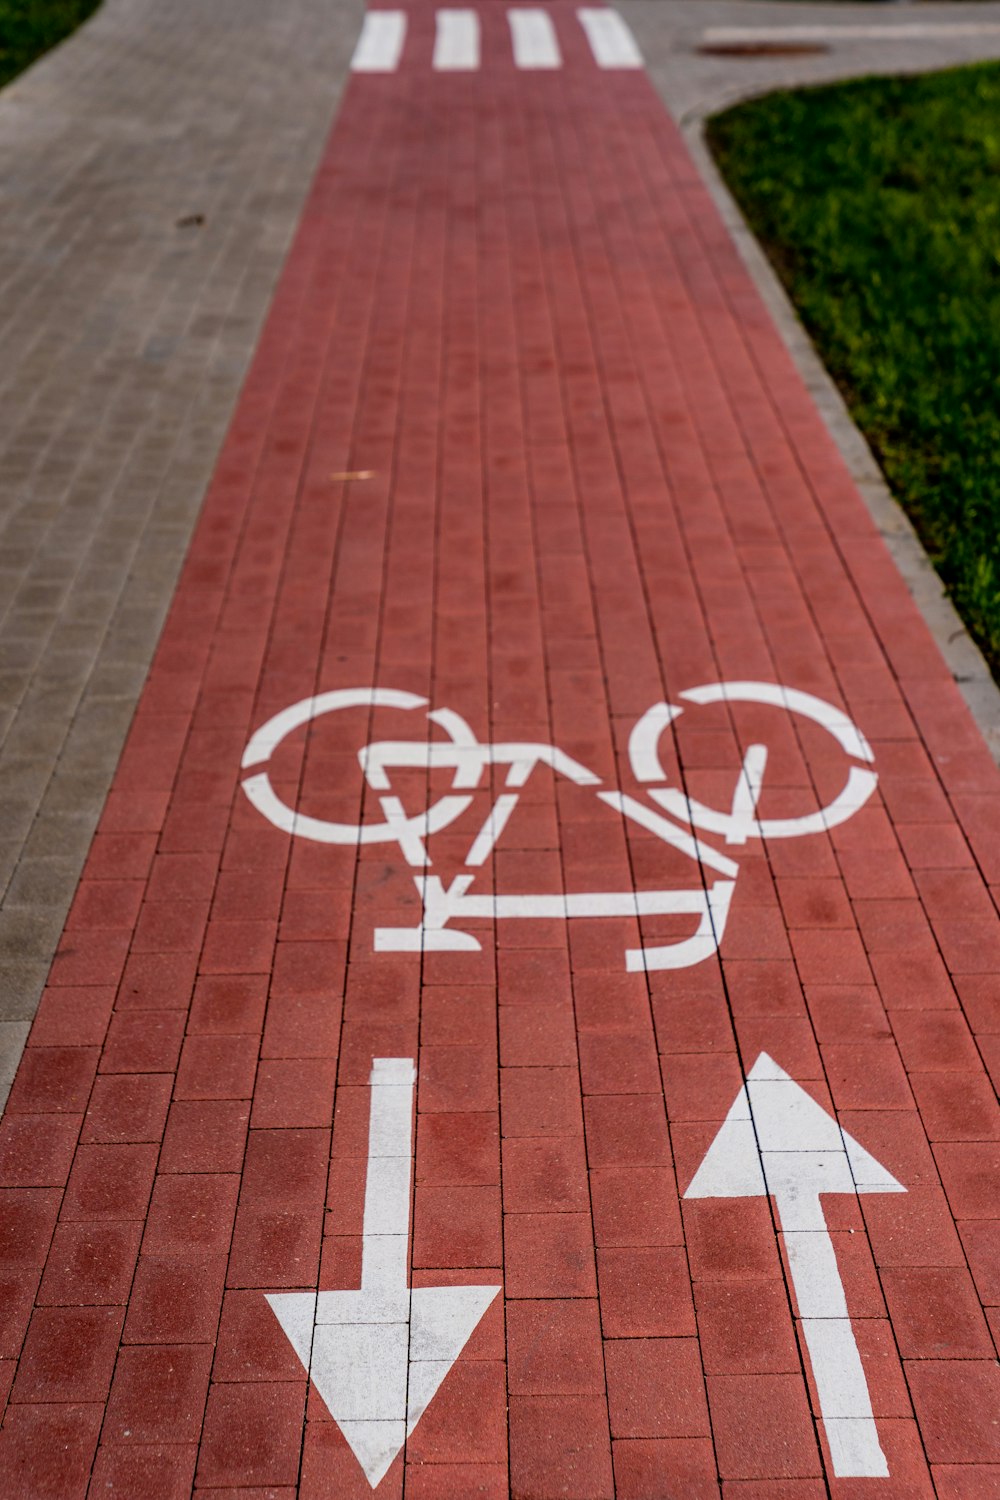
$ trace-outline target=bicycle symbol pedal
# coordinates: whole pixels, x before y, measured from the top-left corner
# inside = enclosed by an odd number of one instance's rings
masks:
[[[256,809],[275,826],[296,837],[337,846],[396,842],[410,867],[423,906],[416,926],[376,928],[373,947],[379,952],[469,951],[482,948],[479,938],[465,928],[468,923],[616,917],[688,916],[698,918],[695,932],[683,940],[625,949],[625,967],[630,971],[677,969],[700,963],[719,949],[740,865],[700,834],[720,835],[729,849],[757,840],[792,838],[822,832],[845,822],[867,802],[877,786],[873,752],[861,731],[841,710],[806,692],[766,682],[719,682],[681,692],[681,703],[656,703],[633,725],[627,750],[632,771],[654,806],[603,784],[599,776],[555,746],[539,742],[480,742],[465,719],[451,709],[430,710],[426,699],[407,692],[381,688],[340,689],[305,699],[276,715],[254,733],[243,756],[243,790]],[[517,807],[521,791],[539,765],[595,793],[596,799],[696,863],[701,883],[686,888],[540,894],[501,894],[473,891],[476,874],[487,861]],[[658,753],[662,734],[689,707],[722,703],[775,707],[822,727],[852,760],[844,786],[831,802],[809,813],[784,819],[757,817],[768,758],[765,744],[747,746],[728,809],[710,808],[669,783]],[[448,739],[374,741],[358,752],[369,788],[377,795],[384,822],[348,824],[311,817],[287,805],[274,791],[266,767],[276,749],[291,733],[324,714],[352,708],[427,709],[426,720],[446,733]],[[432,864],[426,841],[468,812],[490,766],[505,768],[504,787],[471,840],[463,872],[448,883],[426,872]],[[420,814],[408,814],[392,789],[393,770],[451,771],[451,788]]]

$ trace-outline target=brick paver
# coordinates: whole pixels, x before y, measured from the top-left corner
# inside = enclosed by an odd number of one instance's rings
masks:
[[[999,776],[669,120],[641,71],[598,69],[572,6],[548,5],[563,67],[515,69],[504,7],[483,8],[480,68],[433,71],[434,10],[412,6],[399,70],[355,76],[324,159],[228,435],[0,1129],[4,1376],[10,1396],[0,1440],[3,1495],[366,1495],[371,1487],[344,1436],[386,1396],[390,1322],[313,1320],[364,1284],[375,1305],[398,1229],[384,1205],[406,1189],[409,1084],[380,1085],[376,1058],[416,1062],[416,1117],[406,1278],[413,1292],[475,1293],[485,1310],[377,1491],[427,1500],[867,1496],[987,1499],[1000,1476],[996,1263],[1000,1134],[990,1074],[997,1061]],[[864,1417],[851,1390],[824,1387],[812,1350],[850,1328],[888,1477],[838,1477],[829,1432]],[[850,737],[738,688],[704,705],[680,695],[713,683],[779,684],[836,706],[868,737],[871,763]],[[331,1421],[338,1327],[374,1329],[386,1341],[369,1385],[353,1358],[352,1408]],[[648,954],[687,941],[732,861],[738,866],[728,921],[680,968],[655,968]],[[251,736],[292,704],[369,687],[426,700],[354,698],[242,756]],[[401,949],[423,910],[413,873],[480,905]],[[789,839],[774,824],[831,805],[854,769],[845,819]],[[463,796],[461,816],[426,836],[432,866],[422,869],[417,812]],[[477,746],[557,746],[575,765],[510,751],[476,780]],[[745,820],[702,830],[701,863],[684,844],[699,803]],[[755,826],[740,768],[756,744],[768,745]],[[305,1331],[312,1383],[294,1346],[294,1296],[320,1290]],[[355,843],[328,830],[409,819],[398,837]],[[274,798],[298,811],[286,830],[260,812],[262,766]],[[663,702],[684,712],[643,737],[633,726]],[[378,1090],[400,1101],[392,1122],[368,1131]],[[648,909],[662,891],[689,893],[687,916]],[[491,848],[486,815],[501,796],[510,818]],[[718,1194],[696,1189],[713,1159],[729,1174]],[[510,915],[526,893],[552,899],[537,918]],[[577,915],[592,891],[609,893],[609,915]],[[810,1146],[835,1113],[846,1138]],[[413,1338],[410,1395],[428,1372]],[[357,753],[377,741],[387,766]]]

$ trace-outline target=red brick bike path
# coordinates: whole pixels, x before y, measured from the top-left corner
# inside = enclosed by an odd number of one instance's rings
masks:
[[[1,1494],[9,1500],[94,1496],[354,1497],[372,1490],[263,1294],[359,1287],[372,1059],[412,1056],[418,1069],[411,1284],[503,1284],[377,1494],[414,1500],[805,1499],[981,1500],[1000,1495],[1000,1124],[992,1082],[1000,1069],[1000,779],[664,109],[641,71],[599,71],[571,7],[550,6],[565,66],[535,73],[513,68],[503,6],[482,9],[483,65],[473,73],[432,72],[433,11],[413,8],[400,70],[352,80],[238,407],[0,1130]],[[851,819],[826,833],[746,843],[720,954],[675,972],[627,972],[625,949],[682,935],[674,917],[473,922],[478,951],[375,952],[374,929],[419,921],[414,880],[397,844],[321,845],[272,827],[241,791],[241,755],[254,729],[316,692],[378,684],[459,712],[482,742],[550,743],[635,798],[628,733],[650,706],[715,682],[780,682],[843,708],[872,744],[879,787]],[[773,1058],[908,1190],[897,1195],[826,1196],[825,1212],[890,1477],[835,1479],[768,1198],[681,1199],[759,1054]],[[690,860],[542,766],[476,881],[499,894],[691,885]],[[707,804],[728,808],[747,742],[767,737],[770,753],[760,814],[791,817],[829,802],[847,762],[825,733],[766,708],[727,703],[685,713],[659,745],[672,779]],[[349,710],[286,740],[271,762],[275,791],[313,817],[350,823],[381,816],[356,755],[367,739],[413,737],[413,713]],[[491,803],[484,789],[464,823],[432,838],[433,868],[448,883]],[[436,769],[398,780],[407,808],[450,784]]]

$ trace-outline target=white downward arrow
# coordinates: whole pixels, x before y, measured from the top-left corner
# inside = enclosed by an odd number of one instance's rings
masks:
[[[879,1441],[868,1388],[847,1307],[842,1280],[821,1204],[821,1194],[902,1192],[906,1189],[766,1054],[761,1053],[684,1196],[698,1198],[773,1196],[836,1477],[888,1477],[889,1469]]]
[[[361,1290],[271,1294],[266,1299],[373,1487],[377,1487],[425,1411],[500,1287],[487,1285],[409,1288],[407,1275],[415,1069],[412,1059],[375,1059],[371,1076],[370,1127],[364,1213]]]

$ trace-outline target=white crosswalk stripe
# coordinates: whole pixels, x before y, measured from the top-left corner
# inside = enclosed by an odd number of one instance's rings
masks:
[[[407,23],[405,11],[369,11],[365,15],[360,36],[353,56],[351,66],[353,71],[367,73],[387,73],[396,71],[402,53],[406,32]]]
[[[578,10],[577,15],[585,31],[597,64],[603,69],[634,69],[643,67],[643,60],[634,36],[621,16],[609,7],[596,8],[585,8]]]
[[[469,9],[443,9],[436,12],[436,32],[432,67],[438,71],[473,71],[480,67],[480,25],[477,13]]]
[[[515,65],[520,69],[529,70],[559,69],[563,63],[552,20],[547,12],[541,9],[515,8],[507,12],[511,35]]]
[[[507,10],[514,66],[523,71],[549,71],[562,69],[563,59],[555,27],[548,11],[539,7],[517,6]],[[478,71],[481,66],[481,29],[479,13],[472,8],[443,8],[435,12],[435,35],[432,62],[434,72]],[[403,55],[408,23],[405,10],[373,10],[366,13],[351,65],[353,71],[363,73],[395,73]],[[633,34],[621,16],[613,9],[584,7],[576,11],[598,68],[610,70],[643,68],[643,60]]]

